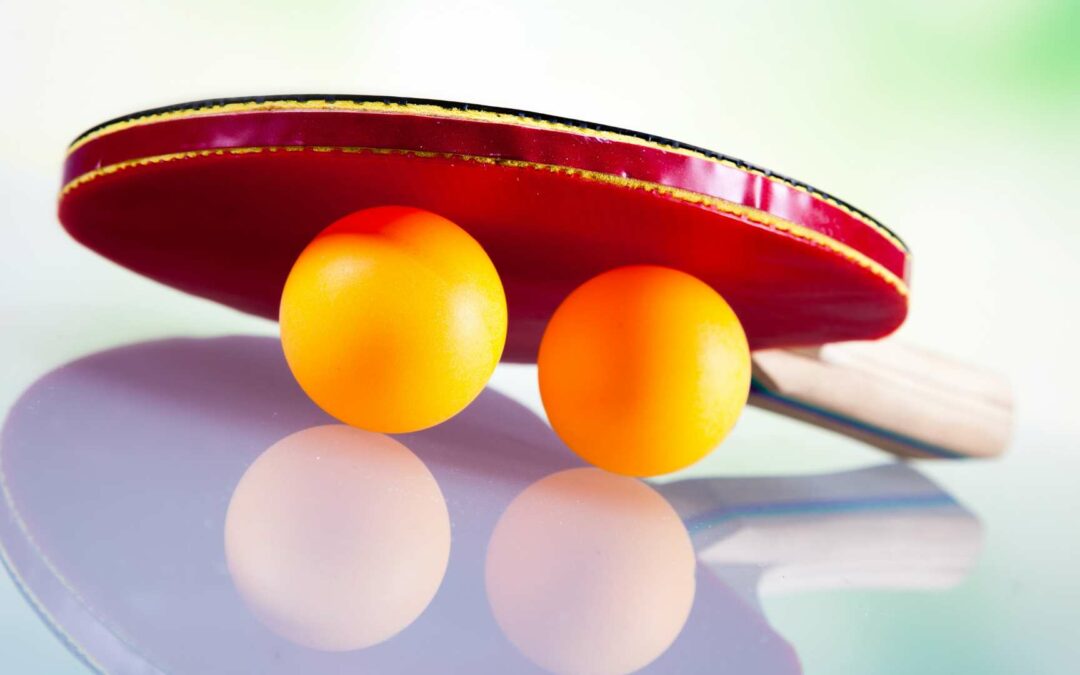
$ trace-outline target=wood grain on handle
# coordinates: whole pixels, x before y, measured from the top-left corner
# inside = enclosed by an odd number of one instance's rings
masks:
[[[749,403],[839,432],[904,457],[985,458],[1000,455],[1008,444],[1012,423],[1012,400],[1009,382],[996,374],[893,341],[832,344],[812,348],[756,351],[753,356],[753,385]]]

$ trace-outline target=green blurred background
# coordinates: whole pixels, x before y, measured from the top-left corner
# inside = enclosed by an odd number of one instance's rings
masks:
[[[27,386],[51,368],[101,349],[155,337],[275,332],[275,326],[157,286],[94,256],[66,238],[53,214],[65,145],[86,126],[134,110],[191,99],[269,93],[362,93],[443,98],[534,110],[652,132],[738,156],[817,185],[865,209],[899,232],[914,250],[913,301],[904,339],[1004,371],[1015,383],[1018,420],[1011,455],[999,462],[919,466],[981,518],[986,545],[975,573],[956,590],[920,593],[835,591],[766,598],[769,619],[796,646],[808,673],[1070,673],[1080,660],[1080,479],[1077,334],[1080,281],[1080,3],[1075,0],[860,2],[473,2],[363,1],[11,2],[0,3],[0,212],[0,406],[4,411]],[[748,411],[729,442],[688,474],[804,473],[880,463],[878,453],[758,411]],[[3,576],[0,589],[0,671],[16,673],[78,672],[79,668]],[[501,366],[492,385],[539,409],[532,369]]]

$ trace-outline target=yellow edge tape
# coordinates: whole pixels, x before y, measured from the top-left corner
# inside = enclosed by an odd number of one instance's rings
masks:
[[[132,168],[204,157],[268,153],[321,152],[364,153],[464,160],[478,163],[551,172],[580,178],[585,180],[654,193],[741,217],[751,221],[805,240],[830,250],[865,269],[886,282],[906,298],[909,290],[902,279],[880,264],[857,250],[824,234],[756,209],[707,195],[637,179],[556,165],[472,155],[397,149],[327,146],[267,146],[200,150],[175,153],[130,160],[98,168],[73,179],[62,188],[61,197],[98,178]]]
[[[738,169],[787,186],[826,202],[875,230],[894,245],[906,253],[908,249],[896,236],[874,220],[825,195],[779,177],[690,149],[668,145],[608,130],[596,130],[564,123],[493,111],[452,108],[431,104],[311,99],[256,102],[235,102],[157,113],[117,122],[98,129],[77,140],[69,146],[68,155],[84,145],[98,138],[127,128],[176,119],[242,112],[294,110],[359,111],[369,112],[406,113],[446,118],[505,123],[528,127],[554,129],[592,137],[629,143],[693,157]]]

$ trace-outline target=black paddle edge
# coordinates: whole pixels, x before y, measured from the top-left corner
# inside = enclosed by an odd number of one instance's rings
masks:
[[[236,97],[208,99],[153,108],[113,118],[89,128],[74,139],[71,146],[93,133],[114,124],[132,121],[144,117],[168,113],[216,107],[232,104],[296,101],[300,102],[315,101],[365,103],[382,103],[398,105],[430,105],[450,110],[486,112],[563,125],[590,131],[619,134],[659,145],[701,154],[710,158],[733,164],[740,170],[759,173],[789,184],[825,201],[834,203],[873,223],[898,241],[905,252],[910,252],[909,247],[896,233],[872,216],[848,203],[808,184],[733,157],[697,146],[654,135],[612,126],[552,115],[515,109],[433,99],[391,96],[311,94]]]

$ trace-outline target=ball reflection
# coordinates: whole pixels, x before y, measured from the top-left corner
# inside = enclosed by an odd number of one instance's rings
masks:
[[[485,571],[488,598],[498,624],[512,643],[532,662],[555,673],[627,673],[647,665],[665,651],[677,637],[689,615],[695,591],[695,557],[688,534],[674,509],[658,493],[641,481],[592,469],[574,469],[553,474],[535,483],[518,495],[500,518],[489,543]]]
[[[229,572],[239,593],[257,618],[275,633],[295,643],[318,650],[337,651],[360,649],[385,641],[412,623],[430,603],[443,579],[450,552],[450,525],[446,503],[432,474],[416,455],[393,438],[339,424],[306,429],[282,439],[263,453],[247,470],[232,495],[225,522],[225,550]]]

